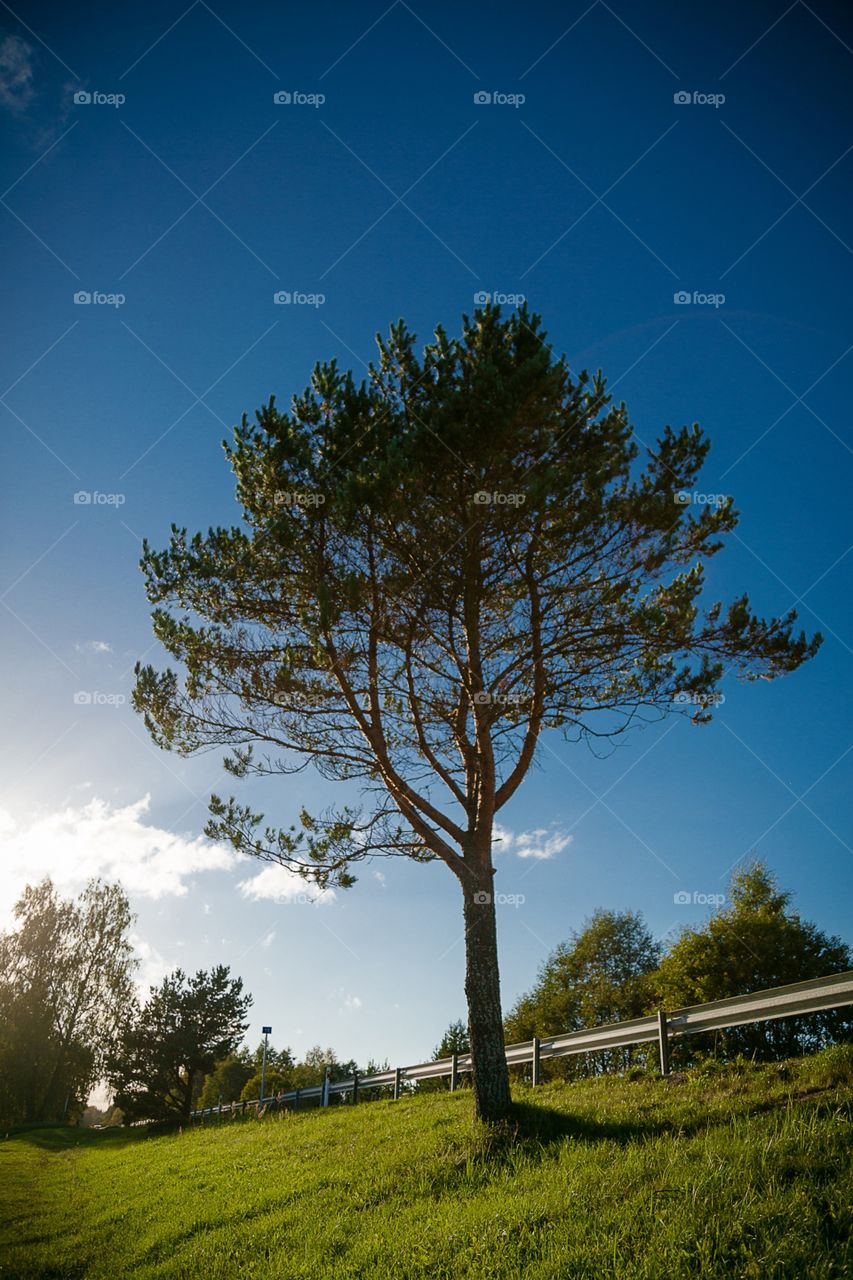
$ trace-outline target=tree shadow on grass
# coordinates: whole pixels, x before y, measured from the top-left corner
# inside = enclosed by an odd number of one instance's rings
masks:
[[[498,1128],[495,1137],[501,1136],[512,1145],[521,1144],[537,1146],[545,1146],[570,1140],[589,1142],[616,1142],[622,1145],[639,1140],[655,1137],[677,1128],[684,1128],[665,1121],[652,1119],[600,1120],[546,1106],[525,1102],[515,1102],[508,1122]]]
[[[651,1115],[647,1117],[606,1120],[597,1119],[548,1106],[525,1101],[513,1102],[510,1120],[486,1130],[484,1137],[484,1152],[499,1157],[501,1153],[526,1148],[532,1151],[568,1141],[588,1143],[609,1142],[623,1146],[668,1135],[690,1137],[722,1125],[728,1125],[734,1116],[754,1117],[785,1109],[789,1103],[789,1096],[781,1093],[777,1098],[743,1100],[727,1112],[711,1111],[678,1118]],[[821,1091],[813,1091],[801,1100],[819,1114],[837,1111],[837,1101],[830,1096],[819,1098]]]
[[[116,1126],[101,1130],[96,1130],[69,1125],[46,1126],[37,1125],[10,1130],[5,1141],[21,1143],[49,1152],[60,1152],[78,1147],[90,1149],[94,1148],[113,1150],[152,1136],[158,1136],[172,1130],[151,1126],[128,1128]]]

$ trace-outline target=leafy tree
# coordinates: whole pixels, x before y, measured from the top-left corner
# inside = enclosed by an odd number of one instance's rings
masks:
[[[296,1064],[292,1051],[288,1048],[278,1050],[268,1043],[266,1059],[266,1074],[264,1082],[265,1097],[280,1091],[288,1091],[295,1088],[294,1075]],[[252,1072],[242,1091],[241,1097],[246,1100],[260,1098],[263,1061],[264,1042],[260,1042],[252,1055]]]
[[[282,1091],[287,1092],[295,1089],[293,1066],[267,1065],[264,1083],[264,1096],[268,1097]],[[261,1069],[256,1069],[243,1087],[240,1097],[246,1101],[258,1099],[261,1095]]]
[[[714,913],[702,928],[685,928],[662,962],[656,980],[659,1004],[674,1009],[840,972],[853,968],[850,949],[839,938],[829,936],[790,908],[792,894],[781,891],[766,862],[756,861],[732,876],[729,905]],[[742,1053],[765,1061],[801,1055],[833,1041],[853,1039],[853,1018],[843,1010],[757,1023],[709,1034],[673,1039],[674,1061],[686,1062],[712,1051],[725,1058]]]
[[[197,1082],[239,1045],[248,1024],[244,1019],[253,999],[243,992],[241,979],[231,979],[227,966],[218,965],[208,972],[200,971],[190,978],[179,968],[162,980],[161,986],[150,988],[150,998],[125,1028],[110,1064],[110,1078],[115,1090],[115,1103],[124,1112],[127,1119],[188,1120],[197,1094]]]
[[[434,1062],[449,1057],[455,1054],[462,1054],[470,1052],[470,1045],[467,1027],[464,1021],[460,1019],[450,1023],[441,1040],[434,1050],[433,1057]]]
[[[384,1073],[390,1070],[390,1063],[387,1057],[383,1060],[369,1058],[365,1067],[363,1074],[367,1076]]]
[[[266,1058],[267,1066],[277,1065],[282,1071],[290,1071],[295,1066],[295,1059],[290,1048],[286,1047],[280,1050],[276,1049],[273,1045],[267,1044]],[[261,1040],[251,1054],[251,1059],[254,1069],[260,1070],[262,1066],[264,1057],[264,1044]]]
[[[795,670],[820,644],[793,632],[795,613],[765,621],[752,614],[747,597],[703,608],[704,565],[738,521],[732,504],[684,505],[710,447],[697,426],[664,431],[641,467],[626,408],[611,402],[602,375],[573,377],[564,358],[554,357],[536,316],[523,310],[504,319],[491,305],[464,320],[459,339],[439,328],[421,357],[403,321],[395,325],[362,384],[332,363],[316,367],[310,387],[283,413],[273,399],[238,427],[226,452],[235,474],[242,523],[193,535],[175,525],[166,551],[144,547],[142,562],[156,635],[184,673],[138,665],[134,702],[159,746],[186,754],[221,746],[236,777],[290,774],[312,761],[326,779],[359,783],[365,806],[300,815],[299,824],[278,830],[247,805],[213,796],[207,833],[252,856],[289,867],[322,885],[350,886],[359,861],[377,855],[444,861],[460,885],[465,925],[468,1020],[477,1114],[495,1121],[511,1106],[504,1058],[491,843],[496,815],[517,793],[549,728],[572,739],[618,735],[643,716],[685,713],[706,723],[724,672],[769,679]]]
[[[581,930],[573,933],[569,942],[559,945],[541,969],[534,989],[520,998],[505,1020],[505,1034],[510,1043],[644,1016],[654,993],[653,977],[660,960],[660,949],[640,913],[597,910]],[[587,1055],[577,1055],[550,1063],[551,1070],[570,1077],[626,1066],[637,1054],[625,1048]]]
[[[294,1067],[291,1088],[303,1088],[321,1084],[325,1078],[326,1068],[330,1067],[329,1076],[331,1081],[336,1082],[351,1079],[358,1070],[358,1064],[353,1060],[339,1061],[334,1050],[330,1048],[324,1049],[317,1045],[307,1051],[303,1060]]]
[[[122,886],[93,880],[75,900],[61,898],[48,878],[35,887],[28,886],[15,907],[15,928],[0,935],[0,1111],[5,1123],[67,1118],[81,1110],[92,1087],[103,1076],[106,1060],[132,994],[132,975],[136,964],[127,935],[133,919]]]
[[[245,1047],[218,1062],[211,1073],[205,1077],[196,1106],[204,1108],[218,1105],[220,1098],[225,1102],[241,1099],[251,1100],[259,1097],[264,1048],[262,1040],[253,1052]],[[289,1048],[278,1050],[267,1044],[265,1089],[267,1093],[293,1087],[290,1082],[295,1061]]]
[[[371,1057],[367,1061],[366,1065],[359,1074],[365,1076],[377,1075],[390,1071],[390,1062],[388,1058],[380,1060]],[[372,1088],[361,1095],[361,1101],[365,1102],[378,1101],[393,1095],[393,1084]]]
[[[332,1048],[323,1049],[319,1044],[308,1051],[301,1063],[294,1060],[289,1050],[268,1052],[265,1086],[266,1095],[312,1087],[323,1083],[328,1065],[330,1080],[334,1082],[351,1079],[359,1069],[355,1060],[340,1062]],[[246,1101],[260,1097],[261,1073],[260,1056],[257,1052],[254,1072],[243,1089],[242,1096]]]
[[[434,1048],[432,1061],[437,1061],[451,1056],[455,1053],[464,1054],[470,1052],[470,1045],[467,1026],[464,1021],[460,1019],[450,1023],[438,1045]],[[441,1077],[433,1079],[428,1079],[418,1082],[417,1089],[419,1093],[426,1093],[443,1091],[450,1089],[450,1077]]]
[[[205,1078],[196,1104],[197,1108],[206,1108],[218,1105],[220,1100],[230,1102],[240,1098],[244,1087],[254,1071],[254,1062],[248,1049],[243,1048],[235,1052],[230,1053],[216,1063],[212,1071]]]

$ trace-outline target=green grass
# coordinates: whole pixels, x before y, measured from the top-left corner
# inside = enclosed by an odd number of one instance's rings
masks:
[[[0,1142],[0,1277],[27,1280],[197,1278],[447,1280],[471,1277],[506,1280],[730,1278],[827,1278],[853,1275],[851,1141],[853,1050],[846,1047],[785,1065],[687,1073],[672,1080],[606,1078],[574,1085],[558,1083],[518,1090],[517,1132],[491,1136],[472,1121],[470,1093],[438,1094],[247,1121],[151,1137],[143,1131],[29,1130]]]

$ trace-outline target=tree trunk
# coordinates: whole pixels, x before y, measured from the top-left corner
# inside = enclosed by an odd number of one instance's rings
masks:
[[[473,1068],[473,1083],[477,1116],[487,1122],[496,1122],[508,1116],[511,1105],[508,1069],[506,1064],[501,1007],[495,907],[492,873],[471,880],[464,887],[464,908],[466,955],[465,989],[468,1007],[468,1026]]]

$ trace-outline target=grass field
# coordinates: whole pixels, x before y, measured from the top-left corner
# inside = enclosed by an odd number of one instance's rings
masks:
[[[472,1122],[470,1094],[439,1094],[239,1122],[164,1137],[119,1130],[34,1129],[0,1140],[0,1276],[20,1280],[199,1278],[443,1280],[471,1277],[506,1280],[727,1278],[853,1276],[851,1142],[853,1051],[840,1048],[800,1061],[764,1068],[747,1065],[678,1076],[673,1080],[605,1078],[577,1085],[547,1084],[535,1091],[518,1089],[520,1133],[490,1138]]]

